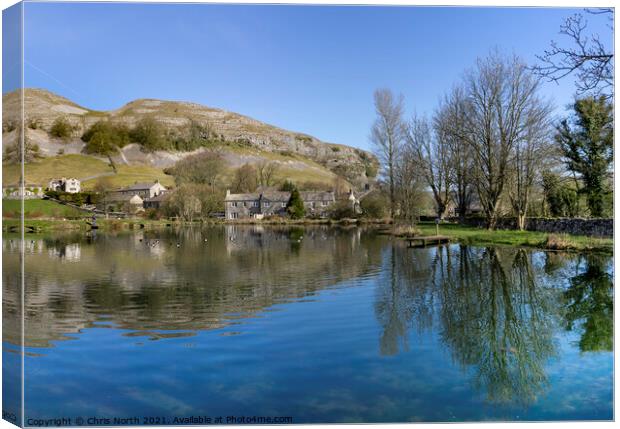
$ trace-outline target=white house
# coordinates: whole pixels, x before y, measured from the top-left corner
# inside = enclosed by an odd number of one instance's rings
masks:
[[[54,179],[49,182],[48,187],[50,190],[59,191],[70,193],[79,193],[81,190],[81,184],[79,179],[73,178],[63,178],[58,179]]]

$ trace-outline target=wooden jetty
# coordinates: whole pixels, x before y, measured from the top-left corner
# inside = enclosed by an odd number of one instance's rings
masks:
[[[407,236],[403,238],[407,241],[409,248],[421,247],[425,247],[431,245],[436,245],[440,244],[449,243],[450,241],[449,237],[438,235],[433,236]]]

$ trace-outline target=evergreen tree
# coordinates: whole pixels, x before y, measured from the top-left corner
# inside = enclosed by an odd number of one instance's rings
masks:
[[[557,130],[556,139],[567,162],[568,168],[579,175],[583,183],[583,191],[586,195],[588,206],[591,216],[598,217],[603,215],[605,197],[608,192],[606,180],[613,157],[613,104],[602,96],[597,98],[589,97],[577,100],[574,105],[575,115],[572,121],[566,119],[562,121]]]
[[[287,211],[292,219],[302,219],[305,215],[305,210],[303,202],[299,192],[296,188],[291,192],[291,196],[288,202],[286,207]]]

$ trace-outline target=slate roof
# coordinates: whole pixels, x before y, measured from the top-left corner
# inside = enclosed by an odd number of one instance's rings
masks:
[[[300,191],[300,195],[303,201],[335,201],[335,194],[331,191]]]
[[[253,193],[241,193],[239,194],[230,194],[226,195],[225,200],[226,202],[239,201],[251,201],[258,200],[259,198],[259,194]]]
[[[278,191],[272,191],[268,192],[265,192],[260,195],[262,195],[262,199],[265,200],[275,202],[288,202],[290,198],[291,194],[290,192]]]

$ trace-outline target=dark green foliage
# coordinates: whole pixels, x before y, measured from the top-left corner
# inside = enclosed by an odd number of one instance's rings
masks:
[[[188,120],[189,124],[186,130],[178,135],[171,133],[168,134],[167,139],[170,145],[170,148],[178,151],[193,151],[202,147],[215,146],[224,142],[221,139],[213,133],[209,125],[203,125],[190,118]]]
[[[50,130],[50,134],[55,137],[65,140],[71,137],[74,128],[68,121],[65,117],[58,117],[53,123]]]
[[[584,271],[571,279],[569,289],[563,294],[567,302],[566,321],[568,330],[573,330],[575,325],[580,325],[583,330],[579,344],[580,350],[584,352],[589,351],[613,351],[613,285],[612,276],[605,269],[604,259],[597,255],[590,255],[585,257],[586,267]]]
[[[296,185],[292,182],[288,180],[286,180],[280,185],[279,190],[285,192],[291,192],[296,189]]]
[[[574,188],[565,183],[562,183],[558,175],[551,173],[543,173],[543,188],[545,199],[552,217],[576,217],[578,214],[578,194]]]
[[[61,191],[49,190],[45,191],[45,195],[51,198],[73,204],[79,206],[83,204],[94,205],[98,203],[101,197],[101,195],[95,192],[90,191],[86,191],[77,193],[69,193]]]
[[[95,153],[104,155],[108,155],[117,152],[118,149],[126,145],[130,142],[130,132],[127,126],[120,124],[114,124],[107,121],[99,121],[89,128],[83,135],[81,139],[87,143],[86,148],[86,153]]]
[[[583,191],[586,197],[591,216],[598,217],[603,216],[605,197],[609,192],[606,181],[613,158],[613,104],[604,97],[588,97],[576,101],[574,105],[575,114],[571,121],[565,120],[558,126],[556,139],[559,144],[569,169],[579,175],[583,183]]]
[[[286,207],[287,211],[292,219],[302,219],[305,215],[305,210],[304,206],[303,201],[298,190],[296,188],[292,190],[291,195]]]
[[[165,137],[165,134],[163,126],[153,118],[149,117],[145,117],[139,121],[136,125],[130,132],[130,137],[131,141],[140,144],[145,151],[151,152],[153,151],[170,149],[170,144]]]

